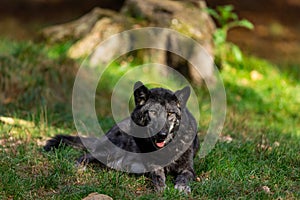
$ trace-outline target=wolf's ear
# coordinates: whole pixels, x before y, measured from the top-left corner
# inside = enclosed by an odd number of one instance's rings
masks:
[[[134,88],[134,97],[136,106],[140,106],[145,104],[149,97],[150,92],[147,87],[145,87],[143,83],[140,81],[139,81],[135,83]]]
[[[191,92],[190,89],[190,88],[191,87],[187,86],[182,89],[175,92],[175,95],[180,103],[181,106],[184,107],[186,106],[186,104]]]

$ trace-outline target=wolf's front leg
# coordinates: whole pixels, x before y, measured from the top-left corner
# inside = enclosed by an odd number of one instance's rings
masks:
[[[162,192],[166,187],[165,180],[166,180],[165,173],[163,168],[159,168],[152,172],[150,172],[150,176],[151,178],[156,191]]]
[[[190,181],[194,180],[195,176],[194,171],[192,170],[184,170],[176,177],[175,184],[175,189],[178,189],[179,191],[187,193],[187,194],[191,192],[191,189],[189,185],[188,185]]]
[[[83,155],[76,160],[76,165],[78,166],[82,166],[80,165],[85,166],[89,164],[89,163],[96,162],[97,160],[92,154],[88,153],[87,153]]]

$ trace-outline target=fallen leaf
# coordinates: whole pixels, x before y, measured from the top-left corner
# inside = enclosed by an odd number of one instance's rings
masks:
[[[271,192],[269,187],[267,186],[262,186],[262,190],[268,194],[272,193]]]
[[[226,142],[229,143],[233,141],[233,138],[229,135],[225,135],[227,136],[221,136],[220,139],[222,142]]]
[[[201,182],[199,181],[205,181],[209,180],[210,172],[205,172],[201,174],[196,178],[196,182],[197,181]]]
[[[280,145],[280,143],[276,141],[276,143],[275,141],[273,145],[275,146],[273,147],[279,147]]]

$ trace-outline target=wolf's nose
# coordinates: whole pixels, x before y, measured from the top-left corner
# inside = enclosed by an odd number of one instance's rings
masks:
[[[161,132],[157,135],[160,135],[158,136],[164,138],[167,137],[167,133],[165,132]]]

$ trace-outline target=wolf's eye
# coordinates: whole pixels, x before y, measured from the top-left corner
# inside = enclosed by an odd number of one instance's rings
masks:
[[[169,112],[168,111],[167,116],[169,116],[173,113]]]
[[[153,115],[156,115],[158,113],[154,110],[149,110],[149,113]]]

